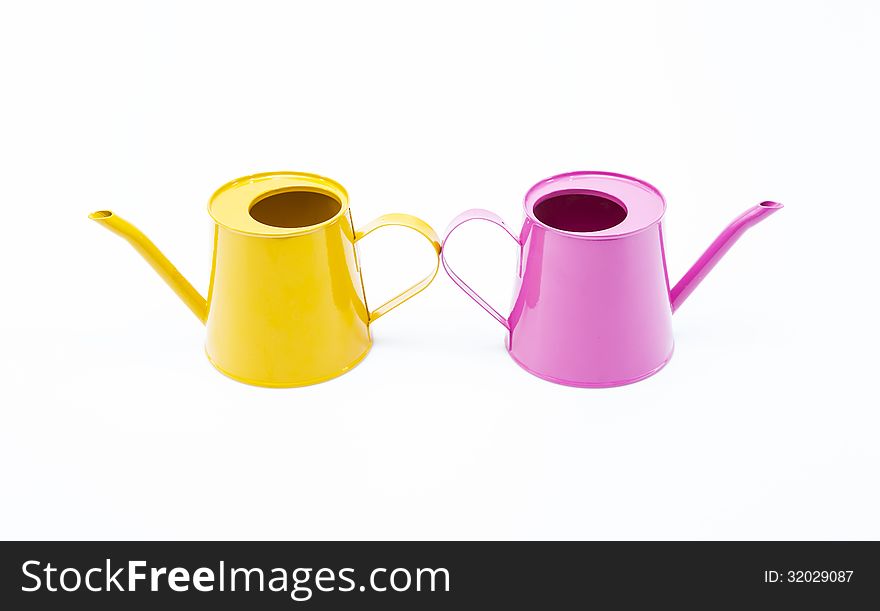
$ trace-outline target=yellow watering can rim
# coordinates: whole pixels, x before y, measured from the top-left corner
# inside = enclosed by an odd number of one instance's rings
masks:
[[[241,234],[264,237],[288,237],[310,233],[332,224],[347,213],[349,206],[348,194],[342,185],[332,179],[312,173],[286,171],[278,171],[253,174],[232,180],[220,187],[211,197],[208,204],[208,211],[213,220],[222,227]],[[265,224],[251,217],[250,210],[254,204],[270,195],[297,190],[302,190],[324,194],[340,202],[340,209],[330,218],[317,224],[300,227],[278,227]]]

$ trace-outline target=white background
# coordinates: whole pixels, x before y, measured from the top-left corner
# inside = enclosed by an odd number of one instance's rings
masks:
[[[880,539],[877,262],[880,17],[877,2],[760,2],[445,2],[25,3],[4,6],[0,26],[4,92],[0,98],[3,233],[0,314],[0,536],[7,538],[573,538]],[[349,189],[356,225],[391,210],[417,214],[442,231],[454,214],[473,206],[490,207],[518,227],[526,188],[546,176],[575,169],[602,169],[635,175],[657,185],[667,198],[667,255],[673,283],[734,215],[766,198],[787,206],[745,236],[675,316],[676,355],[663,372],[636,385],[608,390],[572,389],[544,382],[520,370],[503,351],[503,330],[441,274],[429,289],[374,325],[374,350],[356,370],[327,383],[302,389],[270,390],[239,385],[217,373],[203,356],[201,325],[126,244],[86,219],[90,211],[109,207],[141,227],[203,292],[210,271],[211,225],[205,206],[214,188],[237,176],[275,169],[307,170],[336,178]],[[501,309],[509,305],[516,246],[495,226],[472,223],[458,234],[449,255],[461,275]],[[421,237],[395,229],[377,233],[362,244],[367,294],[374,305],[420,277],[432,261]]]

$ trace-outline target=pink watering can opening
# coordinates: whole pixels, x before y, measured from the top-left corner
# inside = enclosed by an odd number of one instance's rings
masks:
[[[608,387],[635,382],[655,373],[671,358],[673,347],[671,316],[744,232],[783,206],[767,200],[739,215],[717,238],[671,290],[666,265],[662,226],[666,203],[661,193],[649,183],[624,175],[605,172],[571,172],[540,181],[527,192],[524,203],[525,219],[521,232],[514,232],[498,215],[483,209],[468,210],[454,219],[447,230],[441,254],[442,265],[454,283],[508,330],[507,352],[526,370],[549,381],[580,387]],[[445,257],[448,238],[457,227],[470,220],[487,220],[500,226],[517,242],[521,253],[513,304],[509,316],[503,316],[460,278],[450,267]]]
[[[606,194],[581,190],[579,191],[564,191],[551,194],[538,200],[532,209],[536,218],[546,225],[567,232],[594,232],[612,228],[620,224],[627,217],[627,210],[623,203]]]

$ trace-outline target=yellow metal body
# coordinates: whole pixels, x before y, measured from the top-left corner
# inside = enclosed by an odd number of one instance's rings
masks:
[[[357,241],[382,226],[396,225],[411,228],[427,238],[437,256],[441,248],[434,229],[416,217],[403,214],[384,215],[356,231],[352,224],[347,193],[341,185],[329,179],[306,173],[278,172],[247,176],[224,185],[212,197],[208,209],[215,222],[213,262],[208,298],[203,299],[145,235],[110,211],[97,211],[89,217],[128,240],[207,327],[206,354],[214,366],[224,374],[244,383],[274,387],[300,386],[321,382],[346,372],[362,360],[371,347],[370,323],[427,287],[438,272],[439,258],[433,270],[421,281],[374,310],[368,310],[356,249]],[[339,203],[339,209],[330,218],[309,226],[283,227],[268,225],[256,220],[250,211],[255,205],[273,195],[303,191],[327,196]]]

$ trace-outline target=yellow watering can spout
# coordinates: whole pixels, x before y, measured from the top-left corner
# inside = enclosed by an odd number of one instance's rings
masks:
[[[207,302],[148,238],[134,226],[109,210],[102,210],[91,213],[88,217],[125,239],[151,266],[174,291],[204,325],[207,319]]]

